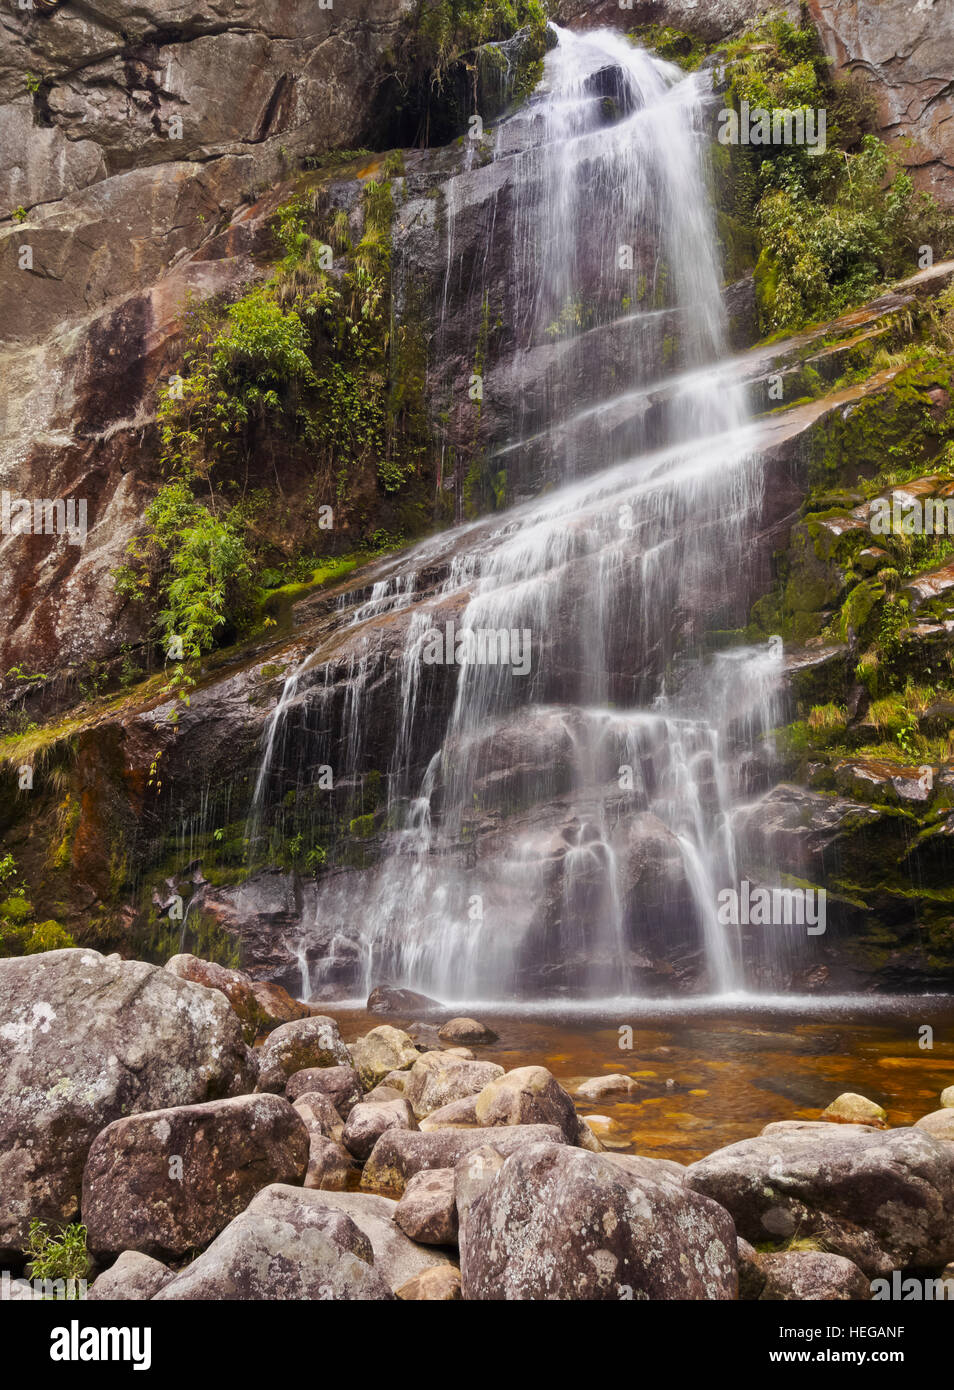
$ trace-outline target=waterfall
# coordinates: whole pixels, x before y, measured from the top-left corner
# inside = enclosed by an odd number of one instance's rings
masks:
[[[637,994],[666,933],[684,934],[708,989],[721,995],[747,987],[741,942],[715,915],[718,891],[739,879],[731,810],[743,794],[746,757],[780,721],[778,660],[763,647],[707,653],[705,635],[738,600],[760,514],[763,475],[740,381],[725,366],[727,343],[718,254],[705,177],[707,79],[688,75],[607,30],[577,35],[559,28],[536,94],[494,130],[494,165],[507,173],[513,296],[507,310],[518,350],[488,377],[488,390],[514,396],[507,437],[494,443],[496,460],[546,457],[555,486],[496,515],[458,527],[413,549],[338,618],[354,632],[341,729],[335,739],[303,712],[328,698],[328,684],[307,676],[323,663],[320,649],[293,671],[267,728],[248,832],[258,837],[271,783],[284,790],[277,751],[298,738],[298,789],[338,747],[343,780],[361,784],[372,703],[386,678],[393,689],[383,849],[375,861],[320,875],[306,898],[294,951],[304,963],[303,995],[349,976],[355,996],[384,981],[455,1001],[504,1000],[545,990],[586,999]],[[493,660],[472,641],[440,678],[455,683],[434,729],[434,643],[452,621],[459,634],[501,634],[530,644],[528,662]],[[453,313],[458,201],[452,176],[448,188],[443,315]],[[384,675],[370,639],[378,624],[404,622],[398,658]],[[484,176],[468,155],[459,179]]]

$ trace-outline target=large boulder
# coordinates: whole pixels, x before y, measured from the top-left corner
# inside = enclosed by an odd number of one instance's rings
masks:
[[[353,1064],[359,1075],[365,1091],[373,1089],[392,1071],[405,1069],[412,1066],[420,1055],[408,1033],[385,1023],[374,1028],[351,1044],[350,1049]]]
[[[164,967],[178,977],[217,990],[224,995],[241,1021],[246,1042],[253,1043],[258,1034],[271,1026],[268,1016],[256,998],[253,979],[242,971],[230,969],[187,953],[182,953],[171,957]]]
[[[496,1130],[490,1136],[486,1130],[444,1129],[430,1133],[390,1130],[379,1139],[364,1167],[361,1182],[362,1187],[400,1195],[413,1175],[421,1170],[455,1167],[461,1156],[491,1144],[495,1151],[507,1156],[526,1144],[544,1141],[563,1143],[563,1134],[553,1125],[526,1125]]]
[[[324,1068],[308,1068],[296,1073],[289,1078],[284,1089],[285,1096],[294,1103],[307,1094],[318,1093],[326,1095],[342,1119],[347,1120],[351,1110],[363,1097],[360,1081],[356,1072],[349,1064]]]
[[[260,1050],[260,1089],[272,1091],[281,1090],[291,1076],[303,1070],[351,1064],[350,1053],[341,1039],[337,1023],[332,1018],[322,1015],[316,1015],[281,1025],[268,1035]]]
[[[158,1258],[179,1258],[207,1243],[247,1206],[258,1191],[273,1183],[300,1183],[305,1177],[309,1155],[309,1135],[304,1121],[288,1101],[274,1095],[260,1094],[147,1112],[114,1121],[101,1131],[90,1148],[83,1179],[82,1212],[91,1251],[98,1257],[134,1249]]]
[[[455,1168],[421,1170],[410,1178],[396,1207],[394,1219],[408,1237],[423,1244],[444,1245],[457,1243],[458,1217],[455,1196]]]
[[[156,1295],[156,1301],[303,1300],[358,1301],[392,1299],[391,1288],[376,1269],[370,1240],[345,1213],[328,1205],[328,1194],[278,1184],[262,1190],[243,1213],[234,1219],[204,1252]]]
[[[174,1278],[174,1271],[155,1259],[138,1251],[124,1251],[113,1265],[96,1279],[87,1292],[87,1301],[140,1300],[150,1300],[169,1282]]]
[[[363,1162],[370,1154],[380,1136],[390,1129],[417,1130],[418,1124],[408,1101],[400,1097],[391,1101],[363,1103],[353,1106],[344,1130],[342,1142],[353,1156]]]
[[[505,1126],[527,1124],[556,1124],[569,1144],[585,1143],[584,1126],[569,1095],[546,1068],[539,1066],[528,1066],[513,1070],[488,1083],[476,1098],[475,1112],[478,1123],[483,1126]]]
[[[327,1192],[322,1195],[328,1206],[347,1215],[370,1241],[376,1270],[395,1292],[410,1279],[439,1264],[451,1265],[451,1258],[440,1251],[419,1245],[409,1238],[395,1221],[396,1202],[383,1196],[357,1192]]]
[[[733,1215],[740,1235],[753,1244],[816,1236],[828,1250],[852,1260],[871,1278],[898,1268],[939,1266],[954,1256],[954,1226],[949,1215],[954,1208],[954,1146],[913,1127],[881,1132],[865,1126],[816,1122],[783,1122],[767,1126],[760,1136],[725,1147],[688,1167],[686,1180],[690,1187],[716,1200]]]
[[[634,1160],[626,1167],[571,1146],[540,1143],[519,1148],[493,1176],[471,1206],[461,1230],[460,1253],[464,1300],[732,1300],[738,1293],[736,1236],[731,1216],[716,1203],[689,1190],[666,1168],[649,1159]]]
[[[806,1250],[756,1254],[753,1261],[760,1289],[755,1296],[761,1301],[863,1301],[871,1298],[871,1283],[858,1266],[844,1256],[822,1251]]]
[[[78,1210],[83,1171],[91,1143],[104,1126],[127,1114],[198,1103],[251,1091],[256,1081],[255,1060],[243,1040],[240,1021],[222,994],[181,979],[159,967],[85,949],[71,949],[0,961],[0,1258],[24,1249],[31,1217],[59,1224],[72,1221]]]
[[[419,1120],[438,1108],[481,1091],[488,1083],[504,1075],[504,1068],[494,1063],[473,1061],[442,1051],[429,1051],[420,1056],[409,1072],[404,1093]]]

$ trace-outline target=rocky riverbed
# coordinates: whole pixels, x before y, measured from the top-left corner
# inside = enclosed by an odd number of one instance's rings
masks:
[[[785,1119],[766,1101],[768,1123],[690,1163],[624,1150],[618,1127],[602,1122],[615,1105],[645,1105],[656,1082],[665,1106],[680,1083],[688,1059],[672,1046],[637,1034],[639,1048],[604,1057],[595,1075],[567,1077],[566,1057],[542,1044],[534,1061],[511,1021],[457,1018],[430,1002],[376,992],[375,1013],[340,1022],[242,974],[184,955],[163,967],[74,948],[0,961],[0,1259],[15,1277],[13,1296],[29,1297],[37,1221],[51,1235],[83,1223],[89,1299],[578,1300],[861,1300],[884,1297],[893,1275],[923,1281],[954,1278],[954,1065],[947,1059],[946,1085],[901,1117],[846,1083],[815,1109],[794,1097]],[[918,1061],[870,1040],[869,1065]],[[416,1006],[426,1016],[397,1027],[394,1016]],[[651,1043],[658,1068],[633,1065]],[[808,1067],[826,1065],[810,1040]]]

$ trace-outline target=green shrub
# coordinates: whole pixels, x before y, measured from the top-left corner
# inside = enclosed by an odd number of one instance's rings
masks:
[[[28,1242],[25,1253],[29,1262],[31,1279],[61,1280],[82,1279],[88,1274],[89,1260],[86,1246],[87,1232],[85,1225],[76,1223],[65,1226],[57,1233],[52,1233],[46,1222],[35,1219],[30,1222]],[[79,1293],[75,1288],[71,1296],[78,1297]]]

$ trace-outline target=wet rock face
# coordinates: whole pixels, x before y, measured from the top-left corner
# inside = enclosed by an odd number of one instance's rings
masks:
[[[241,1024],[223,996],[149,964],[76,948],[0,962],[0,1253],[23,1249],[31,1217],[65,1224],[78,1209],[83,1170],[92,1141],[105,1126],[125,1115],[249,1093],[255,1084],[255,1062],[242,1039]]]
[[[760,1137],[731,1145],[688,1167],[686,1181],[692,1189],[710,1196],[732,1214],[740,1236],[752,1243],[816,1234],[828,1250],[853,1261],[871,1278],[898,1268],[927,1268],[943,1265],[954,1254],[954,1238],[949,1215],[954,1195],[954,1145],[913,1127],[882,1133],[863,1126],[821,1123],[770,1124]]]
[[[0,318],[17,346],[16,369],[3,371],[0,383],[0,479],[26,496],[86,498],[91,535],[82,547],[49,536],[0,538],[0,604],[9,616],[0,646],[3,669],[20,659],[45,672],[110,654],[142,636],[139,617],[118,603],[110,577],[153,489],[155,385],[159,376],[175,369],[183,303],[190,292],[199,298],[234,288],[256,272],[250,255],[262,249],[264,221],[275,200],[249,215],[260,191],[275,188],[304,154],[362,144],[378,65],[411,7],[410,0],[359,0],[341,8],[321,8],[307,0],[247,0],[201,8],[175,0],[150,0],[131,9],[115,0],[45,12],[7,7],[0,18],[0,248],[6,265],[17,266],[21,245],[32,248],[33,268],[7,273],[0,288]],[[41,79],[37,93],[26,91],[25,72]],[[26,221],[10,220],[22,208]]]
[[[464,1299],[563,1299],[586,1300],[735,1299],[738,1282],[735,1229],[730,1215],[711,1200],[700,1200],[665,1168],[648,1159],[634,1160],[626,1168],[604,1157],[563,1146],[535,1144],[512,1155],[479,1194],[468,1212],[461,1248],[462,1289]]]

